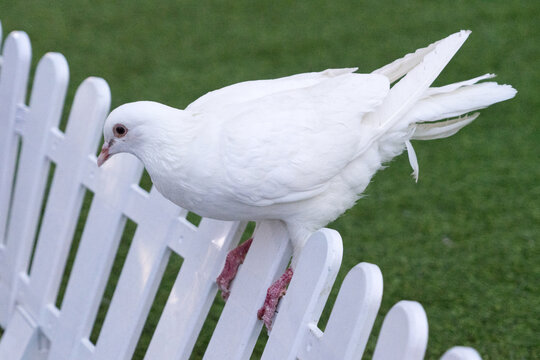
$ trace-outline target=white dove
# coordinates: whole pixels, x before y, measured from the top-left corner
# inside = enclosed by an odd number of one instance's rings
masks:
[[[111,112],[104,125],[104,144],[97,161],[99,167],[113,154],[124,152],[133,154],[143,162],[156,188],[167,198],[176,204],[202,216],[222,220],[282,220],[288,229],[293,248],[291,267],[268,290],[266,301],[258,314],[269,330],[279,298],[283,294],[292,276],[298,255],[311,234],[339,216],[355,204],[375,173],[388,161],[407,149],[414,176],[418,179],[418,165],[410,140],[427,140],[448,137],[477,118],[478,114],[460,116],[515,96],[516,92],[511,86],[479,81],[495,76],[490,74],[442,87],[429,87],[468,37],[470,31],[461,31],[404,57],[370,74],[357,74],[355,69],[331,69],[321,72],[307,73],[271,80],[249,81],[236,84],[206,94],[182,110],[151,102],[142,101],[123,105]],[[250,245],[249,241],[229,253],[224,269],[217,281],[226,300],[230,284]],[[390,88],[390,84],[402,77],[400,81]]]

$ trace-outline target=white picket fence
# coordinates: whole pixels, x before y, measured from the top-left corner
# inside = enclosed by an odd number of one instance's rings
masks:
[[[141,162],[129,155],[117,155],[101,168],[96,167],[96,153],[104,120],[109,111],[110,91],[105,80],[89,77],[78,87],[64,134],[58,127],[68,82],[68,64],[60,53],[48,53],[38,63],[28,106],[25,102],[31,55],[30,40],[24,32],[12,32],[4,43],[0,79],[0,309],[0,324],[5,331],[0,341],[0,360],[33,359],[128,359],[132,357],[169,257],[174,252],[184,259],[144,359],[188,359],[216,295],[215,279],[224,263],[226,252],[238,243],[246,224],[203,219],[197,227],[186,220],[187,211],[172,204],[153,189],[148,193],[137,185],[142,172]],[[262,359],[361,359],[380,304],[383,288],[381,272],[375,264],[361,263],[351,270],[343,283],[324,333],[316,326],[340,265],[342,254],[341,238],[336,231],[324,229],[313,235],[302,255],[287,294],[283,299]],[[261,222],[256,230],[254,242],[234,282],[232,291],[205,352],[204,359],[246,359],[250,357],[262,326],[256,315],[269,285],[286,268],[291,252],[285,228],[278,222]],[[386,315],[372,359],[422,359],[427,345],[428,327],[425,311],[418,302],[400,301]],[[90,342],[90,336],[127,218],[138,225],[96,344]],[[94,194],[61,307],[55,305],[84,195],[87,189]],[[454,347],[443,355],[443,360],[480,359],[472,348]],[[56,165],[37,239],[34,246],[50,164]]]

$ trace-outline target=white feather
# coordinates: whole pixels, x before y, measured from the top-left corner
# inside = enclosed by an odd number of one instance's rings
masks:
[[[493,78],[497,76],[494,74],[485,74],[475,78],[455,83],[440,87],[432,87],[428,88],[424,94],[424,97],[427,97],[443,93],[451,92],[461,87],[475,84],[483,80]]]
[[[502,85],[492,82],[483,83],[458,87],[454,90],[449,92],[439,92],[434,95],[423,98],[414,105],[404,118],[404,121],[408,123],[429,122],[455,117],[470,112],[479,110],[498,102],[510,99],[515,96],[516,92],[510,85]]]
[[[372,72],[377,73],[385,76],[389,78],[391,84],[400,78],[405,75],[416,66],[423,61],[424,57],[429,53],[433,51],[436,45],[440,43],[440,40],[424,48],[418,49],[414,53],[410,53],[401,58],[396,60],[391,63],[384,66]]]
[[[431,140],[449,137],[455,134],[462,128],[474,121],[481,113],[474,113],[474,114],[450,120],[433,123],[423,123],[414,125],[414,132],[411,138],[413,140]]]
[[[409,162],[413,170],[412,176],[413,176],[416,182],[418,182],[419,172],[419,167],[417,157],[413,147],[410,141],[408,139],[405,143],[407,150],[408,154]]]

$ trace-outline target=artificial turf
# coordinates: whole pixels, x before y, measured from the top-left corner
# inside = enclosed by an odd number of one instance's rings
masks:
[[[474,32],[435,84],[443,84],[470,78],[489,72],[498,73],[498,82],[512,84],[519,92],[516,98],[483,111],[479,119],[450,139],[414,143],[420,166],[420,182],[414,183],[405,154],[392,161],[387,169],[377,174],[358,204],[330,226],[340,232],[344,241],[344,260],[329,302],[333,301],[346,272],[362,260],[380,265],[385,281],[381,315],[402,298],[421,301],[429,318],[430,336],[426,358],[437,358],[451,345],[474,346],[485,359],[540,359],[540,250],[539,126],[536,114],[540,111],[539,30],[540,2],[534,0],[512,1],[372,1],[252,1],[52,1],[1,1],[0,16],[5,33],[15,29],[27,31],[33,44],[34,64],[47,51],[63,52],[71,67],[68,109],[76,87],[86,76],[102,76],[111,86],[113,107],[129,101],[152,100],[182,108],[206,92],[238,81],[276,77],[329,68],[358,66],[360,72],[368,72],[458,30],[470,28]],[[134,357],[141,360],[173,279],[165,278]],[[192,356],[200,359],[223,303],[217,300]],[[129,227],[118,257],[125,256],[135,225]],[[176,272],[182,259],[173,259],[170,267]],[[114,274],[105,298],[113,296]],[[372,353],[376,337],[372,334],[367,353]],[[383,318],[380,314],[373,333],[377,334]],[[254,358],[263,351],[259,343]],[[323,325],[330,311],[326,309],[322,321]]]

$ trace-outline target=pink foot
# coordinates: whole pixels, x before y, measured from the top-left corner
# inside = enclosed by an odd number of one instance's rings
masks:
[[[293,275],[293,270],[289,267],[281,276],[278,280],[277,280],[268,288],[266,298],[263,306],[259,309],[257,314],[259,319],[263,321],[268,331],[271,331],[273,318],[280,298],[285,295],[287,287],[291,280]]]
[[[243,262],[251,245],[253,239],[250,238],[227,254],[226,261],[222,271],[216,280],[218,287],[222,292],[221,294],[222,298],[226,301],[230,294],[230,285],[232,281],[235,277],[239,267]]]

